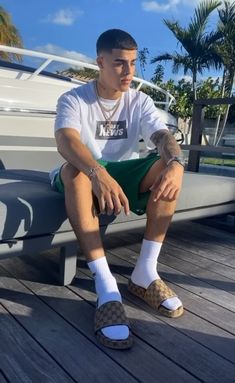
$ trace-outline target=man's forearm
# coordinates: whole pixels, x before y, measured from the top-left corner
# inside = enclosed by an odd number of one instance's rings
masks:
[[[98,165],[96,161],[93,157],[90,151],[81,141],[77,134],[72,131],[68,133],[62,134],[64,133],[58,131],[56,135],[57,146],[59,152],[65,159],[67,161],[73,165],[74,167],[88,175],[90,170]]]
[[[151,141],[155,144],[158,151],[161,157],[165,162],[167,164],[169,160],[170,160],[174,157],[183,157],[183,155],[181,149],[179,145],[172,134],[169,132],[165,130],[160,130],[156,132],[151,136]]]

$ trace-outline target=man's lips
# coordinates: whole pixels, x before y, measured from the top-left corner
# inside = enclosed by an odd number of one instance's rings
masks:
[[[129,84],[131,81],[131,79],[123,79],[122,78],[121,83],[125,84]]]

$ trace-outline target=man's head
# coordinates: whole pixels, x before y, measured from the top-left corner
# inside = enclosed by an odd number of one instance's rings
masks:
[[[134,50],[136,51],[138,49],[137,44],[133,37],[129,34],[126,32],[119,29],[111,29],[102,33],[99,37],[96,44],[97,56],[104,52],[111,53],[113,49],[128,50]]]
[[[104,86],[114,90],[123,92],[127,90],[132,80],[135,70],[135,65],[137,53],[137,43],[131,35],[124,31],[117,29],[112,29],[106,31],[99,36],[96,46],[97,50],[97,63],[100,69],[100,80]]]

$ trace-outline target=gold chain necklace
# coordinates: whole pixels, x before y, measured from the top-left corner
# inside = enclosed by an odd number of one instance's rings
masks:
[[[121,101],[121,96],[118,100],[114,106],[110,109],[106,109],[102,104],[99,97],[98,93],[97,80],[95,83],[95,90],[98,104],[105,119],[105,126],[109,132],[110,131],[113,129],[112,119],[118,109],[119,106]],[[108,112],[113,112],[108,116],[106,113]]]

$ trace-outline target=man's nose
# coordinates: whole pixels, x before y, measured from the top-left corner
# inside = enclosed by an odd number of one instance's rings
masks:
[[[126,63],[125,62],[124,69],[124,74],[126,75],[130,74],[131,70],[131,68],[130,64]]]

